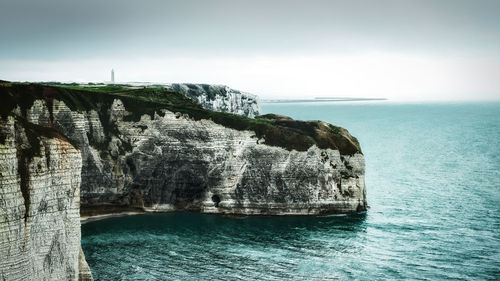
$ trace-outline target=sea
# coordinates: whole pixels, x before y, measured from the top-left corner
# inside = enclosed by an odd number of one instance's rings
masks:
[[[366,159],[366,179],[369,210],[365,213],[352,215],[320,217],[251,217],[233,218],[184,212],[127,216],[89,222],[82,225],[82,246],[95,280],[500,280],[500,102],[454,103],[398,103],[386,101],[366,102],[331,102],[263,103],[262,112],[280,114],[303,120],[322,120],[347,128],[359,141]]]

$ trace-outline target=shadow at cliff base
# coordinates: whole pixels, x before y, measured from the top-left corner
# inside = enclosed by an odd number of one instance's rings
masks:
[[[337,235],[348,232],[351,237],[355,231],[362,233],[366,231],[366,213],[362,213],[346,215],[313,217],[299,216],[284,217],[279,216],[263,217],[243,217],[231,218],[208,214],[202,214],[187,212],[173,212],[175,213],[141,214],[132,216],[112,217],[103,220],[91,221],[82,225],[82,237],[91,238],[96,235],[135,235],[139,233],[157,235],[175,235],[212,236],[226,236],[237,237],[245,234],[248,238],[255,237],[271,241],[275,238],[283,239],[300,237],[302,233],[322,232],[322,234]]]

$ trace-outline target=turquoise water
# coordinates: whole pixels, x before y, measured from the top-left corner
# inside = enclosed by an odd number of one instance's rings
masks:
[[[96,280],[251,280],[406,279],[437,280],[441,279],[500,280],[500,103],[405,104],[373,103],[266,104],[262,111],[287,115],[300,119],[320,119],[345,127],[360,140],[366,159],[366,176],[369,211],[362,215],[334,217],[268,217],[235,219],[189,213],[152,214],[107,219],[82,225],[82,244],[89,264]]]

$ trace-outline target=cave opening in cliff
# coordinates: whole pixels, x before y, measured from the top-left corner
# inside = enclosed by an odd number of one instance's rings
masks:
[[[212,198],[211,198],[215,205],[215,207],[219,207],[219,204],[221,200],[219,195],[213,195]]]

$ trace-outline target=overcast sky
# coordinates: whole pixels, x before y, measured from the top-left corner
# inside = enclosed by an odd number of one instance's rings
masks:
[[[172,1],[88,0],[84,1],[68,0],[0,0],[0,79],[20,81],[68,81],[99,82],[109,80],[110,70],[114,68],[117,81],[185,82],[226,84],[234,88],[259,94],[263,98],[289,98],[323,96],[386,97],[397,100],[483,100],[500,99],[500,1],[423,0],[363,1],[284,1],[192,0]]]

